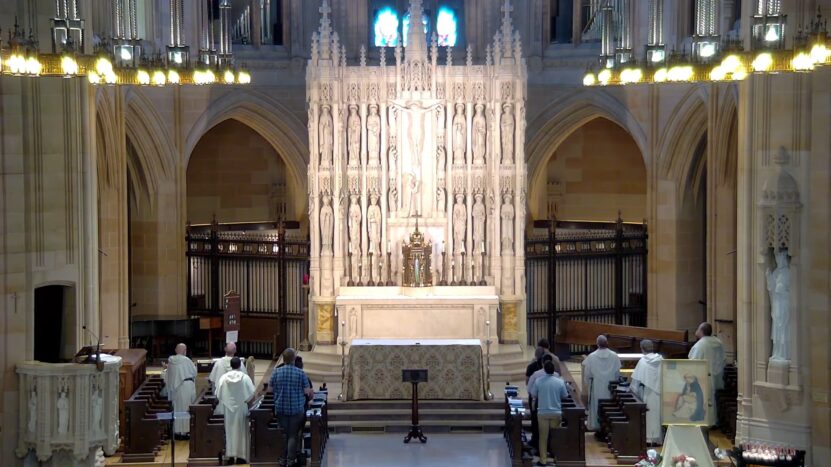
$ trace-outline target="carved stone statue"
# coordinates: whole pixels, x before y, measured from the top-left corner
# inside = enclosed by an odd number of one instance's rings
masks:
[[[502,253],[513,253],[514,219],[515,213],[511,194],[507,193],[503,195],[503,203],[501,209],[501,235]]]
[[[456,195],[456,202],[453,208],[453,232],[454,254],[459,255],[464,249],[467,216],[466,211],[466,207],[464,203],[464,195],[460,193]]]
[[[446,148],[444,134],[443,132],[437,135],[436,141],[437,145],[436,158],[436,164],[437,172],[441,174],[446,171]]]
[[[771,310],[771,320],[772,360],[789,360],[790,320],[790,278],[788,250],[780,250],[775,253],[776,268],[766,272],[767,288],[769,294]]]
[[[466,130],[465,105],[460,103],[456,105],[455,115],[453,119],[453,164],[465,164],[466,135]]]
[[[32,390],[29,394],[28,403],[28,431],[31,433],[35,433],[36,429],[37,407],[37,395],[36,391]]]
[[[479,252],[484,244],[485,236],[485,229],[486,211],[484,206],[482,193],[476,193],[475,200],[472,210],[473,234],[473,244],[472,248],[474,252]]]
[[[103,402],[100,390],[96,387],[94,391],[91,399],[93,419],[92,417],[92,427],[95,432],[99,432],[103,431],[102,420],[102,416]]]
[[[331,205],[331,196],[326,192],[322,197],[323,205],[320,210],[321,242],[323,252],[332,252],[333,238],[333,215],[334,217],[333,209]]]
[[[392,176],[389,181],[388,202],[388,209],[391,214],[397,212],[398,206],[398,195],[396,179]]]
[[[350,310],[349,317],[349,333],[350,337],[354,338],[358,336],[357,321],[357,312],[354,308]]]
[[[475,164],[484,164],[486,151],[486,142],[487,124],[484,112],[484,104],[475,104],[475,114],[473,120],[472,146],[474,161]]]
[[[350,196],[351,202],[349,209],[349,235],[350,249],[353,255],[353,258],[360,258],[361,232],[361,223],[362,217],[361,208],[358,202],[358,196],[354,194]],[[357,264],[357,261],[353,260],[353,266]]]
[[[321,114],[319,126],[320,136],[320,157],[321,165],[330,166],[333,164],[333,121],[330,107],[325,105]]]
[[[437,215],[444,217],[446,210],[446,191],[443,185],[443,181],[440,181],[440,185],[437,189],[436,202],[436,207]]]
[[[415,166],[420,168],[421,158],[423,154],[424,132],[424,121],[422,109],[414,102],[409,105],[410,122],[408,132],[408,138],[410,153],[411,163]]]
[[[367,143],[369,164],[374,165],[380,165],[380,143],[381,121],[378,111],[378,106],[374,104],[369,106],[370,113],[367,119]]]
[[[407,216],[410,217],[414,216],[420,212],[420,197],[421,181],[417,173],[406,174],[406,188]]]
[[[355,166],[360,165],[361,131],[362,133],[361,123],[361,119],[357,112],[358,110],[357,105],[349,105],[349,115],[347,121],[348,135],[348,164],[351,166]]]
[[[507,164],[513,163],[514,155],[514,146],[515,118],[513,112],[513,108],[511,104],[504,104],[503,111],[501,118],[501,131],[502,153],[502,163]]]
[[[56,403],[56,407],[58,412],[58,434],[63,435],[68,433],[69,421],[69,404],[66,391],[62,390],[58,399]]]
[[[373,192],[370,196],[370,204],[367,211],[367,218],[369,242],[369,251],[375,255],[379,255],[382,253],[381,248],[381,222],[382,224],[381,210],[378,204],[378,195]]]

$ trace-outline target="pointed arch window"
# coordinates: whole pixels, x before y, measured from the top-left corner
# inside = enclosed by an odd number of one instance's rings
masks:
[[[407,47],[407,37],[411,23],[409,8],[410,0],[369,0],[370,25],[369,38],[371,44],[376,47],[395,47],[400,45]],[[423,13],[422,22],[428,43],[435,31],[439,47],[455,47],[464,46],[463,28],[464,24],[463,14],[464,0],[423,0]]]
[[[399,15],[393,7],[388,6],[380,9],[376,10],[373,21],[373,44],[377,47],[396,47],[399,42]]]

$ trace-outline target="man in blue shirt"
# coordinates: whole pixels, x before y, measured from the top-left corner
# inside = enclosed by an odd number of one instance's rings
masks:
[[[564,381],[559,377],[555,375],[555,364],[551,361],[546,361],[544,365],[545,375],[535,380],[528,389],[529,394],[537,400],[537,416],[539,431],[539,460],[536,465],[541,466],[547,465],[549,430],[560,426],[562,418],[562,400],[568,397],[568,392]]]
[[[285,430],[287,438],[287,449],[284,465],[294,465],[299,451],[298,438],[305,421],[305,415],[306,393],[311,391],[309,379],[303,371],[295,366],[296,352],[293,348],[287,348],[282,355],[284,365],[274,370],[270,382],[274,395],[274,409],[279,425]]]

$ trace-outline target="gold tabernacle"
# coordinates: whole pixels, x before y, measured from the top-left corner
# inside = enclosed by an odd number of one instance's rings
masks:
[[[432,272],[432,242],[428,241],[425,242],[424,236],[418,229],[418,223],[416,219],[415,231],[410,236],[409,242],[405,241],[402,246],[403,266],[403,275],[402,286],[407,287],[428,287],[433,285]]]

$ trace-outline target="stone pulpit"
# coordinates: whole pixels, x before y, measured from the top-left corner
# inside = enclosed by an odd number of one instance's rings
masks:
[[[424,236],[418,229],[417,223],[415,230],[410,236],[409,242],[404,242],[402,246],[403,266],[403,279],[402,286],[407,287],[429,287],[433,285],[432,274],[432,243],[425,240]]]
[[[117,450],[119,439],[119,371],[122,358],[106,355],[100,355],[105,362],[100,372],[95,365],[70,363],[54,364],[33,361],[20,363],[16,369],[19,385],[19,427],[17,457],[34,459],[44,466],[95,466],[104,464],[104,453],[111,456]]]

